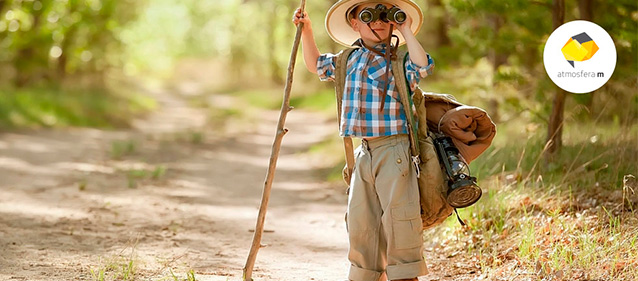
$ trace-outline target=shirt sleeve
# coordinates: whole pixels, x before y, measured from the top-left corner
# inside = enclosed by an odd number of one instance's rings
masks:
[[[317,62],[317,73],[321,81],[334,81],[335,77],[335,72],[337,55],[328,53],[326,54],[322,54],[318,57]]]
[[[410,58],[409,53],[405,63],[406,74],[406,78],[409,84],[412,91],[416,90],[417,87],[421,78],[424,78],[432,74],[434,66],[435,66],[434,61],[430,55],[426,53],[428,62],[427,66],[419,66],[414,63]]]

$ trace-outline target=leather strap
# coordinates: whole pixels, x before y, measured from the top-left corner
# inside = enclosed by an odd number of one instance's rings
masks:
[[[395,78],[395,84],[400,96],[400,101],[403,106],[407,121],[408,131],[409,136],[412,161],[415,166],[417,174],[417,177],[420,177],[420,160],[418,144],[416,140],[414,115],[412,111],[412,105],[408,93],[411,91],[408,89],[404,65],[399,63],[404,63],[407,58],[407,52],[400,52],[399,59],[392,61],[392,67]]]
[[[341,111],[343,95],[347,70],[347,62],[350,55],[356,48],[348,48],[340,53],[337,58],[335,73],[335,94],[337,102],[338,123],[341,127]],[[388,84],[390,72],[390,65],[393,64],[393,69],[397,69],[397,58],[404,56],[397,56],[399,41],[394,48],[391,45],[392,31],[391,29],[386,46],[388,48],[385,53],[386,59],[386,72],[384,93],[381,99],[381,110],[383,110]],[[343,143],[346,163],[346,167],[343,172],[344,179],[349,185],[355,164],[353,142],[351,137],[343,137]],[[418,163],[418,149],[415,155],[412,151],[413,161],[417,167],[417,175],[420,175],[420,169]],[[405,74],[402,65],[399,71],[402,75],[400,80],[395,79],[395,81],[405,81]],[[408,104],[407,109],[411,108],[406,92],[406,99],[402,95],[401,100],[407,100]],[[410,133],[411,143],[411,149],[414,145],[414,136]],[[411,122],[408,120],[408,130],[412,132]],[[361,41],[364,46],[372,51],[377,51],[367,46]],[[412,119],[411,114],[407,113],[408,119]],[[405,83],[395,83],[400,84],[405,88]]]
[[[338,123],[341,127],[341,111],[343,95],[347,70],[347,62],[350,55],[356,48],[349,48],[342,51],[337,57],[335,73],[335,94],[337,102]],[[351,137],[343,137],[344,152],[345,152],[346,167],[343,172],[344,180],[347,182],[349,187],[355,163],[354,154],[353,142]]]
[[[388,36],[385,43],[386,43],[385,57],[386,63],[385,75],[384,79],[382,95],[380,98],[380,111],[383,112],[385,103],[386,95],[387,97],[388,84],[390,73],[390,66],[392,59],[393,53],[395,50],[391,44],[394,25],[391,24]],[[398,48],[398,43],[397,46]]]
[[[390,24],[390,27],[388,35],[385,41],[385,53],[380,52],[373,47],[368,46],[363,40],[360,40],[360,43],[365,47],[371,51],[385,58],[386,62],[386,66],[383,86],[382,88],[383,90],[380,99],[380,111],[384,110],[385,99],[387,95],[389,77],[390,75],[390,62],[397,58],[396,54],[400,42],[398,36],[393,35],[394,28],[394,24]],[[382,39],[375,30],[371,27],[371,23],[368,23],[367,25],[375,36],[380,40]],[[392,38],[396,38],[397,40],[394,46],[392,44]]]

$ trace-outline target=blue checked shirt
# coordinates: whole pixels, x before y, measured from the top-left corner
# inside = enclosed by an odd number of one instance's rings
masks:
[[[385,58],[365,48],[365,46],[353,51],[348,60],[346,76],[341,112],[340,136],[363,137],[374,137],[408,133],[406,118],[393,75],[388,78],[388,88],[383,111],[380,108],[380,96],[382,95],[385,76],[386,62]],[[431,73],[434,66],[434,60],[427,54],[428,65],[422,67],[415,64],[408,58],[405,63],[406,77],[412,92],[416,89],[420,79],[425,77]],[[335,77],[336,55],[327,53],[320,56],[317,62],[317,72],[321,81],[334,81]],[[373,47],[383,53],[383,45]]]

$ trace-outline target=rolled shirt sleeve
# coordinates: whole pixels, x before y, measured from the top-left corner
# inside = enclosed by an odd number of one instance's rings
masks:
[[[412,91],[416,90],[418,86],[420,79],[432,74],[434,66],[434,61],[430,55],[426,53],[428,62],[427,66],[420,66],[415,64],[410,58],[408,53],[408,57],[405,63],[406,74],[406,78],[409,84]]]
[[[321,81],[335,81],[335,72],[337,55],[333,54],[327,53],[326,54],[322,54],[318,57],[317,62],[317,74]]]

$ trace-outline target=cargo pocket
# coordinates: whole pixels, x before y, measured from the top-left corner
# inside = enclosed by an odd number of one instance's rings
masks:
[[[405,206],[396,207],[392,208],[392,222],[394,241],[396,249],[407,249],[421,246],[422,240],[422,221],[420,215],[420,206],[416,203],[412,203]]]

